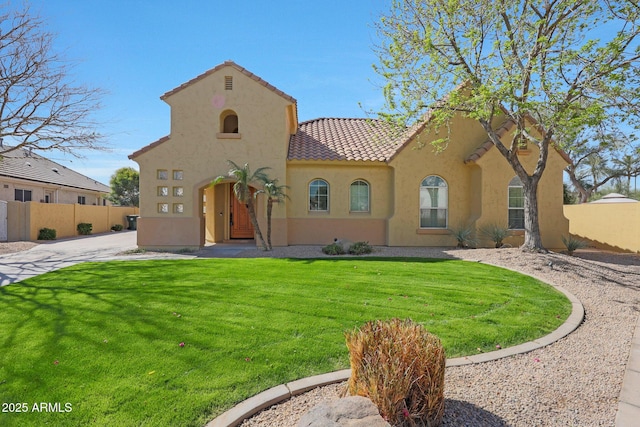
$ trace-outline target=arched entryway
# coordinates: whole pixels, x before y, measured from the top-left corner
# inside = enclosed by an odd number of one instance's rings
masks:
[[[214,186],[208,185],[201,189],[202,211],[204,219],[203,224],[204,226],[202,231],[205,244],[229,242],[254,239],[254,231],[246,205],[238,201],[234,194],[233,188],[234,182],[229,180],[218,183]],[[251,187],[252,195],[257,190]]]
[[[230,197],[229,218],[229,240],[240,239],[254,239],[254,228],[251,222],[248,208],[246,204],[240,202],[233,194],[233,183],[229,183],[229,191],[232,197]],[[255,189],[251,188],[252,197],[255,192]]]

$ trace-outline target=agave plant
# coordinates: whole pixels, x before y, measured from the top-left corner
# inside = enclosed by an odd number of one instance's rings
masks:
[[[498,248],[502,247],[504,239],[510,236],[510,232],[508,228],[497,224],[490,224],[480,228],[482,235],[486,237],[495,243],[495,247]]]
[[[574,236],[569,235],[569,237],[562,236],[561,238],[563,243],[567,249],[567,253],[569,256],[573,256],[574,252],[578,249],[584,248],[588,246],[587,242],[574,237]]]
[[[451,234],[456,238],[457,242],[457,248],[467,248],[471,246],[475,246],[476,242],[473,238],[473,229],[470,227],[460,227],[462,228],[451,229]]]

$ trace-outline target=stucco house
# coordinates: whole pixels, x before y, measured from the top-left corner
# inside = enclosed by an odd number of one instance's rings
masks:
[[[12,201],[72,204],[105,205],[110,204],[106,198],[110,192],[110,187],[35,153],[30,150],[21,148],[3,154],[0,158],[0,201]]]
[[[384,122],[359,118],[320,118],[299,123],[295,99],[234,62],[228,61],[160,96],[171,108],[171,133],[128,156],[140,165],[141,216],[138,221],[138,246],[145,248],[197,248],[207,243],[252,238],[253,232],[244,207],[234,200],[231,179],[211,186],[212,180],[228,172],[228,159],[240,165],[248,163],[252,169],[269,166],[269,176],[288,186],[289,200],[273,208],[273,246],[298,245],[327,245],[336,238],[392,246],[454,246],[456,242],[449,230],[464,227],[478,228],[490,224],[508,225],[514,232],[507,242],[516,246],[523,241],[523,197],[519,180],[504,158],[492,146],[482,128],[473,120],[458,118],[452,127],[450,143],[444,151],[436,153],[428,142],[436,138],[422,125],[400,136],[391,133]],[[555,150],[549,156],[549,161],[539,188],[540,223],[545,247],[562,248],[561,235],[568,233],[568,222],[563,215],[562,173],[567,160]],[[524,166],[533,168],[537,155],[535,146],[520,152]],[[263,231],[266,224],[264,195],[257,196],[259,222]],[[511,125],[505,121],[495,123],[501,134],[509,135]],[[417,140],[426,146],[417,150]]]

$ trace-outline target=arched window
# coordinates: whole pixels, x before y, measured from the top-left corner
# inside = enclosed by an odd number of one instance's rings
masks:
[[[520,178],[516,176],[509,182],[508,189],[508,223],[509,229],[524,229],[524,195],[523,186]]]
[[[350,189],[350,212],[368,212],[370,208],[369,205],[369,185],[366,181],[362,180],[356,180],[351,184]]]
[[[309,185],[309,211],[328,211],[329,191],[329,186],[327,182],[321,179],[317,179],[312,181]]]
[[[221,113],[220,120],[221,129],[219,130],[223,133],[239,133],[239,128],[238,117],[236,113],[232,110],[226,110]]]
[[[421,183],[420,190],[420,228],[447,228],[448,206],[448,187],[445,180],[437,176],[434,175],[426,177]]]

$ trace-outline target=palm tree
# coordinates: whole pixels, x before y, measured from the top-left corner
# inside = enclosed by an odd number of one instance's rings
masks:
[[[269,250],[272,250],[271,235],[271,225],[273,202],[280,203],[286,201],[284,200],[290,197],[284,191],[290,187],[283,185],[279,185],[277,178],[272,180],[267,177],[263,181],[263,189],[258,192],[263,193],[267,196],[267,245]]]
[[[236,180],[233,186],[234,194],[239,202],[245,204],[247,207],[251,222],[255,232],[264,250],[269,250],[271,245],[267,246],[260,230],[256,214],[254,201],[255,195],[251,194],[250,183],[257,183],[266,182],[268,178],[265,172],[269,167],[261,167],[252,173],[248,164],[246,163],[241,167],[229,159],[228,162],[231,167],[227,176]],[[211,185],[215,185],[225,178],[225,176],[218,176]]]
[[[626,154],[620,158],[616,159],[612,159],[612,163],[616,166],[620,174],[620,178],[624,177],[627,179],[626,186],[626,193],[629,194],[631,190],[631,178],[640,175],[640,156],[638,157],[628,154]],[[624,187],[624,183],[622,186]]]

